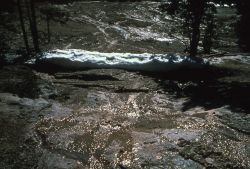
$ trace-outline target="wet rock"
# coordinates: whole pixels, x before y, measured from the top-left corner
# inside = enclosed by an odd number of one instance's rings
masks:
[[[184,139],[187,141],[195,141],[200,138],[203,132],[202,130],[193,130],[177,129],[166,129],[168,130],[164,130],[163,135],[165,137],[169,140],[172,141],[176,141]]]
[[[210,158],[206,158],[205,161],[209,164],[213,164],[214,163],[214,159]]]
[[[186,111],[181,110],[187,98],[174,98],[170,93],[155,93],[159,88],[152,79],[131,72],[111,70],[91,70],[84,73],[108,74],[121,80],[112,82],[113,88],[102,88],[91,85],[87,88],[72,85],[68,83],[80,79],[63,79],[67,83],[56,84],[53,76],[39,75],[51,82],[52,86],[56,88],[57,94],[54,99],[43,96],[35,99],[29,98],[21,98],[16,95],[5,93],[0,93],[0,129],[3,136],[0,136],[0,148],[2,152],[0,166],[22,166],[19,168],[31,168],[35,166],[42,168],[127,168],[179,168],[186,169],[195,168],[199,169],[206,168],[249,168],[249,136],[246,132],[248,115],[227,112],[228,108],[206,110],[202,107],[197,106]],[[150,90],[146,92],[115,92],[116,86],[128,86],[132,88],[141,87],[135,79],[139,79]],[[111,86],[109,81],[84,81],[80,84],[96,84],[104,86]],[[68,76],[74,78],[69,72]],[[133,78],[132,81],[126,78]]]
[[[8,93],[1,93],[0,96],[0,101],[3,103],[5,103],[9,105],[18,105],[19,104],[21,99],[18,97],[12,94]]]
[[[206,146],[199,143],[198,143],[186,146],[185,147],[185,148],[180,151],[180,155],[184,157],[186,159],[191,159],[201,164],[206,167],[211,168],[209,167],[216,168],[245,168],[240,164],[233,160],[228,160],[227,156],[225,156],[222,152],[214,150],[214,149],[207,145]]]
[[[81,161],[76,160],[68,158],[63,155],[56,153],[49,152],[48,150],[44,150],[43,153],[43,154],[39,160],[38,164],[38,168],[51,169],[56,169],[54,168],[61,169],[71,169],[82,168],[86,168]]]
[[[50,79],[52,78],[41,73],[36,72],[30,68],[29,67],[16,65],[17,66],[7,66],[2,68],[0,72],[0,91],[3,92],[7,92],[11,93],[16,94],[21,97],[33,98],[42,97],[47,98],[51,96],[56,95],[56,91]]]
[[[184,147],[190,144],[190,141],[185,140],[184,138],[180,138],[177,143],[178,146],[183,147]]]
[[[250,116],[245,114],[233,113],[229,111],[225,110],[224,110],[222,115],[220,117],[221,121],[225,124],[234,129],[247,134],[250,134]]]

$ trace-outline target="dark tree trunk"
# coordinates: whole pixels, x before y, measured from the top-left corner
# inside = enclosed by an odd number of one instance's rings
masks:
[[[34,41],[34,47],[36,52],[38,53],[40,52],[39,45],[39,40],[37,26],[36,15],[35,11],[34,0],[30,0],[31,14],[33,25],[33,29],[32,33],[33,31]]]
[[[212,39],[214,35],[214,29],[215,27],[214,22],[214,18],[210,18],[209,22],[208,20],[207,22],[207,26],[205,30],[205,33],[203,41],[203,45],[204,53],[209,53],[211,52],[212,44],[212,42],[213,44]]]
[[[35,12],[34,1],[32,0],[28,1],[26,0],[26,2],[27,12],[30,24],[30,28],[32,36],[34,48],[36,53],[39,53],[40,52],[39,45],[39,40],[37,27],[36,16]]]
[[[239,45],[244,52],[250,52],[250,9],[250,1],[248,0],[237,0],[237,8],[238,12],[240,15],[240,21],[238,23],[238,30],[237,30],[239,41]]]
[[[27,34],[25,28],[24,20],[23,17],[23,13],[21,5],[21,1],[19,0],[17,0],[18,11],[19,13],[19,18],[22,31],[24,42],[26,49],[28,55],[30,55],[30,49],[29,47]]]
[[[50,21],[48,13],[46,16],[47,24],[47,33],[48,43],[49,43],[51,38],[50,31]]]
[[[190,48],[190,55],[191,57],[195,57],[197,54],[199,41],[200,39],[200,26],[201,22],[204,12],[205,3],[204,0],[190,0],[189,4],[190,8],[191,16],[191,33]]]
[[[190,56],[195,57],[197,55],[198,47],[200,36],[200,23],[196,21],[192,21],[192,32],[190,44]]]

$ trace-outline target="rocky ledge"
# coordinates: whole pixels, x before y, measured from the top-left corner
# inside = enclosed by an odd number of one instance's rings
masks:
[[[0,159],[0,168],[34,168],[49,169],[56,168],[60,169],[87,168],[178,168],[186,169],[201,168],[250,168],[250,116],[246,112],[234,111],[230,105],[197,104],[206,100],[202,97],[194,106],[186,106],[193,98],[187,94],[193,88],[197,89],[201,82],[197,83],[191,82],[182,82],[160,78],[135,72],[111,69],[107,70],[90,70],[74,72],[58,72],[51,74],[39,73],[29,68],[21,66],[3,68],[0,72],[0,148],[1,152]]]

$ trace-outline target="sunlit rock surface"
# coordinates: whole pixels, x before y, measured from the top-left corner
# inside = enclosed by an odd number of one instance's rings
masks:
[[[200,98],[196,105],[189,106],[193,96],[183,95],[185,90],[189,91],[191,87],[195,87],[199,84],[181,82],[182,84],[137,73],[114,69],[97,69],[85,71],[69,72],[59,72],[49,75],[42,73],[36,73],[40,86],[50,80],[50,92],[55,94],[46,95],[45,90],[36,99],[20,97],[9,93],[0,93],[1,134],[0,138],[1,159],[0,164],[1,168],[30,168],[34,167],[47,169],[54,168],[66,169],[73,168],[176,168],[186,169],[201,168],[250,168],[250,162],[249,154],[250,148],[249,135],[250,127],[249,123],[250,115],[235,111],[226,105],[218,107],[213,101],[206,98]],[[176,92],[171,92],[171,87]],[[210,102],[207,107],[205,102]]]

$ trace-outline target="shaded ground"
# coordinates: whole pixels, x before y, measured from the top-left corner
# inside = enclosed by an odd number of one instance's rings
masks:
[[[6,93],[0,93],[0,126],[1,133],[0,146],[1,152],[0,159],[0,168],[123,168],[246,168],[250,167],[250,141],[249,137],[250,125],[249,107],[246,102],[250,95],[246,92],[249,88],[249,80],[245,78],[244,85],[238,81],[231,83],[236,77],[245,73],[233,71],[233,76],[231,72],[236,64],[228,64],[222,68],[215,68],[207,70],[208,74],[196,73],[191,74],[187,72],[185,77],[192,75],[193,81],[177,78],[178,72],[173,72],[164,76],[148,75],[137,72],[129,72],[122,70],[90,70],[74,72],[55,72],[51,74],[39,73],[23,67],[7,67],[0,73],[1,83],[1,91]],[[23,90],[32,88],[24,83],[31,76],[33,80],[34,100],[13,87],[6,89],[2,87],[10,84],[21,85]],[[241,67],[247,75],[247,69]],[[18,95],[12,94],[5,92],[12,92]],[[230,71],[226,70],[230,66]],[[22,75],[17,73],[22,71]]]

